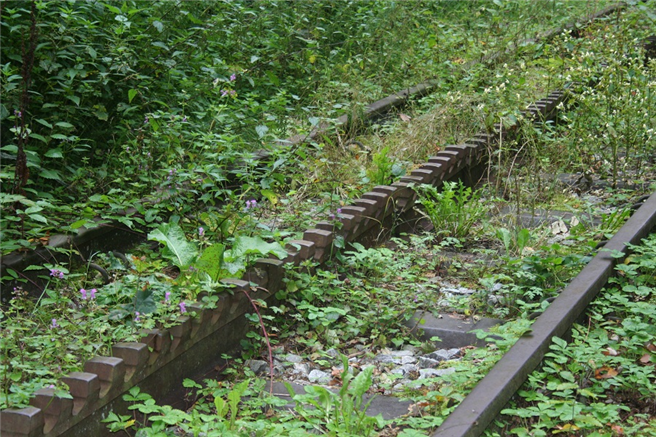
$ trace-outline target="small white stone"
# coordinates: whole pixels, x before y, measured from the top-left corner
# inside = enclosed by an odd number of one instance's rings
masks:
[[[330,375],[326,372],[316,369],[315,369],[310,372],[308,376],[308,380],[313,383],[321,383],[319,384],[328,383],[331,379]]]
[[[290,354],[292,353],[288,354],[284,357],[285,362],[286,361],[292,363],[300,363],[304,360],[303,359],[301,356],[294,354]]]

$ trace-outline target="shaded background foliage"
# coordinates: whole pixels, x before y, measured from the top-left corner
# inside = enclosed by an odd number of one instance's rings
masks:
[[[270,123],[276,134],[285,136],[285,115],[298,105],[310,105],[326,63],[341,64],[346,71],[350,62],[376,64],[377,59],[386,57],[383,48],[393,34],[386,26],[407,8],[386,3],[348,2],[317,4],[310,2],[131,2],[63,1],[37,2],[35,21],[38,37],[29,87],[29,105],[21,104],[25,40],[31,25],[30,2],[2,2],[2,48],[3,68],[2,143],[6,146],[15,143],[16,111],[21,111],[29,131],[28,162],[34,182],[50,183],[44,179],[68,186],[78,179],[93,179],[102,186],[108,185],[110,175],[120,167],[121,146],[128,144],[145,145],[149,131],[161,131],[166,118],[186,117],[197,127],[209,128],[219,143],[236,139],[224,139],[222,135],[244,135],[237,142],[249,143],[258,139],[254,126]],[[193,132],[175,132],[188,140],[193,139]],[[12,147],[5,147],[5,160],[11,160]],[[351,38],[365,32],[368,38]]]
[[[142,168],[149,164],[148,152],[162,156],[159,144],[148,144],[154,132],[164,137],[155,140],[192,149],[201,132],[208,134],[202,140],[218,143],[218,149],[236,144],[252,149],[267,134],[284,137],[290,134],[290,113],[307,127],[309,116],[326,115],[325,104],[336,109],[385,94],[439,73],[435,67],[445,62],[452,34],[465,31],[470,36],[456,40],[465,50],[477,44],[476,35],[483,30],[523,37],[530,29],[507,22],[501,27],[501,17],[515,10],[518,20],[532,11],[512,3],[466,2],[382,2],[138,1],[37,1],[35,21],[38,34],[27,107],[21,108],[23,50],[32,22],[29,2],[7,1],[2,3],[2,140],[5,162],[10,163],[16,136],[14,111],[21,110],[29,130],[28,163],[33,183],[66,187],[66,192],[75,198],[83,188],[106,189],[117,175],[134,180],[134,168],[122,162],[121,153],[131,143],[130,154],[143,154]],[[442,21],[469,8],[472,18],[446,28]],[[176,121],[185,117],[189,125],[163,134],[171,121]],[[485,14],[491,17],[483,23],[475,21]],[[260,124],[269,129],[254,130]],[[400,43],[398,35],[408,36]]]

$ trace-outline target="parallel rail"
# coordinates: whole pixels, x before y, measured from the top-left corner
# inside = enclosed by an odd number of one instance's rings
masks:
[[[481,435],[544,357],[554,337],[563,337],[604,286],[611,275],[615,265],[623,259],[613,257],[610,253],[618,251],[626,255],[628,251],[628,244],[636,245],[651,232],[656,225],[656,194],[654,192],[605,246],[583,269],[538,318],[532,326],[531,332],[520,338],[492,369],[474,388],[446,419],[431,437],[476,437]]]

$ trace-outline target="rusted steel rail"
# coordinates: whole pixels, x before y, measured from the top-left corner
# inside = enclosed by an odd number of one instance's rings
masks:
[[[656,193],[653,193],[616,234],[537,319],[533,325],[530,333],[520,338],[492,369],[475,387],[446,419],[431,437],[475,437],[481,435],[544,357],[554,337],[562,337],[569,331],[573,324],[605,285],[615,266],[621,259],[611,256],[611,252],[620,251],[626,256],[629,244],[637,244],[650,233],[656,225]]]

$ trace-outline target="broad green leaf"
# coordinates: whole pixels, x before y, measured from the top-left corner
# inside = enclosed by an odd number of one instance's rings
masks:
[[[165,249],[162,254],[169,259],[182,270],[190,266],[198,255],[198,249],[196,245],[187,241],[186,236],[178,224],[167,223],[160,226],[148,234],[148,239],[157,241],[165,245]]]
[[[356,376],[350,384],[348,392],[358,397],[363,396],[370,387],[372,383],[372,374],[374,366],[367,367]]]
[[[43,210],[43,208],[37,205],[35,205],[27,208],[25,211],[26,214],[33,214],[39,212]]]
[[[66,129],[73,129],[74,127],[75,126],[70,123],[62,121],[55,123],[55,125]]]
[[[196,264],[198,269],[208,274],[214,281],[218,281],[223,265],[223,255],[225,250],[225,246],[221,244],[214,244],[203,251]]]
[[[78,106],[80,105],[80,98],[77,96],[66,96],[66,98],[67,98],[73,102]]]
[[[47,219],[43,216],[39,214],[28,214],[29,218],[36,221],[46,224],[48,223]]]
[[[106,107],[103,105],[94,105],[93,113],[99,120],[106,121],[108,120],[108,115]]]
[[[219,419],[223,419],[226,415],[228,411],[228,406],[227,404],[222,397],[218,396],[216,396],[214,400],[215,410],[216,408],[216,413],[219,418]]]
[[[53,158],[63,158],[63,154],[61,149],[57,148],[58,149],[51,149],[46,152],[44,156],[46,157]]]
[[[278,198],[274,192],[270,190],[263,190],[262,189],[261,194],[265,197],[270,201],[272,205],[276,205],[278,202]]]
[[[134,304],[135,310],[141,314],[148,314],[154,312],[157,308],[157,304],[153,298],[153,293],[151,288],[137,290],[134,299]]]
[[[25,204],[24,201],[28,199],[25,196],[0,192],[0,204],[7,203],[21,202],[21,203]]]
[[[46,121],[47,120],[40,119],[36,119],[35,121],[51,129],[53,128],[53,125]]]
[[[128,92],[128,96],[129,102],[130,104],[134,98],[138,93],[138,90],[134,89],[130,89]]]
[[[517,239],[517,243],[518,247],[520,250],[524,249],[528,245],[530,237],[530,232],[528,229],[524,228],[518,232]]]
[[[269,128],[267,126],[263,125],[257,125],[255,129],[260,139],[264,137],[267,133],[269,130]]]
[[[244,259],[237,259],[233,261],[224,261],[223,268],[228,272],[230,276],[239,276],[245,270],[246,266]]]
[[[116,14],[121,14],[122,12],[121,10],[112,5],[108,3],[102,3],[102,5],[106,7],[112,12]]]
[[[43,136],[32,132],[32,133],[29,134],[29,137],[37,139],[42,142],[47,144],[48,140]]]
[[[54,170],[42,169],[39,175],[44,178],[48,179],[61,181],[62,180],[61,176],[58,171]]]
[[[158,131],[160,127],[158,122],[157,122],[155,118],[150,118],[149,120],[149,124],[156,133]]]
[[[512,238],[511,234],[509,230],[505,228],[499,228],[496,232],[497,238],[498,238],[503,242],[505,250],[509,251],[511,247],[512,243]]]
[[[160,41],[159,41],[151,43],[154,46],[159,47],[167,51],[169,51],[170,50],[168,46],[164,43]]]
[[[80,219],[82,220],[79,220],[70,225],[70,228],[74,230],[82,227],[89,221],[85,219]]]
[[[247,255],[256,255],[265,256],[271,254],[276,256],[281,259],[286,258],[287,252],[278,242],[268,243],[259,237],[239,236],[235,238],[232,250],[226,252],[227,258],[228,260],[233,261]]]

